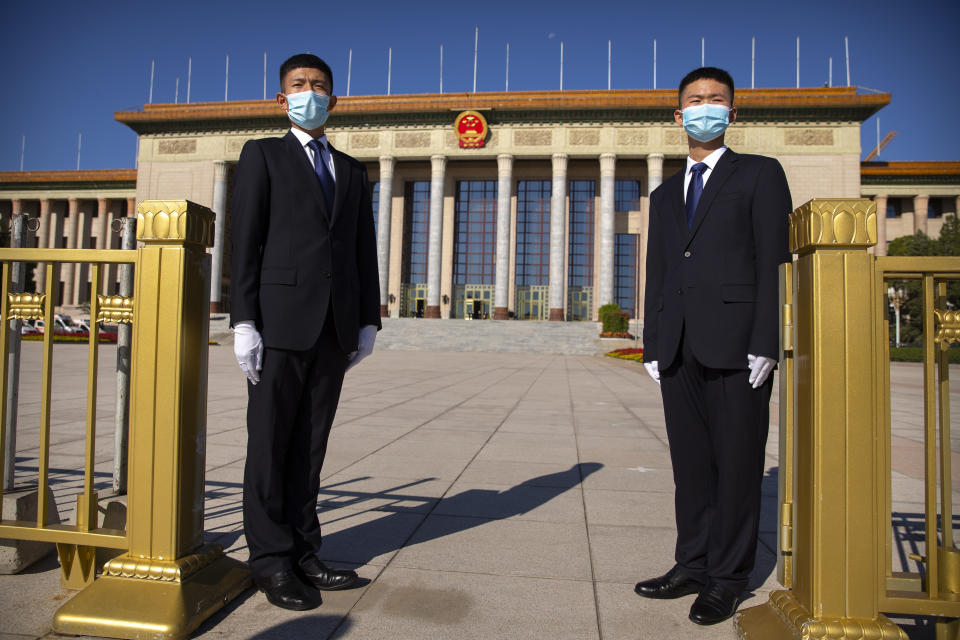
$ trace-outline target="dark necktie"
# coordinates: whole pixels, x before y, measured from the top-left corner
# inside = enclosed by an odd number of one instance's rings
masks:
[[[685,207],[688,227],[692,227],[694,217],[703,189],[703,173],[708,167],[704,162],[698,162],[691,167],[691,177],[687,191]]]
[[[327,210],[328,215],[332,215],[333,204],[335,191],[335,183],[333,177],[322,156],[320,143],[316,140],[312,140],[307,144],[315,151],[315,165],[314,167],[324,193]]]

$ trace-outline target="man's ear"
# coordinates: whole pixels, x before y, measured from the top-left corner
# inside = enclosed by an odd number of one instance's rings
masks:
[[[281,110],[285,112],[288,110],[288,105],[286,95],[279,91],[276,95],[276,101]]]
[[[674,111],[674,117],[675,123],[681,126],[683,126],[683,121],[682,110],[678,109]]]
[[[731,124],[736,121],[737,117],[737,109],[735,106],[730,108],[729,119],[729,121]]]
[[[331,95],[330,98],[327,108],[328,111],[332,111],[335,107],[337,103],[338,99],[336,95]]]

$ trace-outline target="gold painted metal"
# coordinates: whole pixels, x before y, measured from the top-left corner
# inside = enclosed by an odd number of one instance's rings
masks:
[[[935,343],[944,343],[947,345],[954,343],[960,343],[960,311],[950,311],[938,309],[934,311],[937,329],[935,339]]]
[[[45,303],[45,294],[30,293],[12,294],[7,295],[8,305],[8,312],[5,314],[8,319],[18,319],[22,320],[39,319],[43,317],[43,310]]]
[[[849,249],[858,247],[866,248],[877,243],[877,218],[876,203],[868,199],[850,198],[848,199],[814,199],[803,205],[790,214],[790,231],[789,244],[791,252],[803,255],[817,249]]]
[[[0,321],[0,357],[2,361],[0,365],[0,392],[0,478],[7,478],[5,469],[7,434],[6,435],[7,396],[6,391],[8,379],[8,366],[9,322]],[[10,262],[3,262],[0,268],[0,301],[8,301],[12,285],[11,266]],[[0,526],[3,522],[3,482],[0,482]],[[46,502],[45,493],[38,490],[38,502]]]
[[[873,314],[877,293],[873,258],[866,250],[876,242],[876,206],[866,199],[812,200],[791,213],[790,248],[800,256],[795,265],[797,283],[793,301],[795,388],[795,484],[793,488],[793,560],[792,591],[774,591],[766,604],[741,611],[734,620],[739,637],[772,640],[792,638],[907,639],[902,630],[878,612],[881,537],[880,510],[875,491],[881,455],[876,429],[878,419]]]
[[[795,273],[794,266],[791,261],[780,266],[779,275],[779,293],[781,312],[781,350],[779,368],[779,445],[778,500],[780,507],[780,518],[777,572],[778,582],[789,588],[793,584],[793,539],[794,431],[795,392],[794,383],[794,287]]]
[[[214,214],[208,209],[186,201],[153,201],[139,203],[137,237],[144,245],[137,252],[133,318],[134,336],[131,360],[130,477],[127,519],[128,551],[107,563],[104,574],[57,611],[52,628],[58,633],[123,638],[183,638],[219,608],[250,585],[250,575],[244,564],[227,557],[219,546],[202,544],[205,448],[210,257],[204,250],[212,244]]]
[[[98,295],[99,312],[96,316],[97,322],[118,323],[132,323],[134,314],[134,298],[119,296],[106,296]],[[91,318],[93,314],[91,310]]]

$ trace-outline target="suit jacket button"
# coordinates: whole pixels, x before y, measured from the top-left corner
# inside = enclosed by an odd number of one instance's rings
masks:
[[[325,272],[324,274],[325,278],[330,279],[332,278],[332,273],[330,272]]]
[[[692,255],[690,251],[685,251],[683,255],[687,258],[691,257],[691,255]]]
[[[683,291],[682,289],[678,289],[678,295],[683,295]]]

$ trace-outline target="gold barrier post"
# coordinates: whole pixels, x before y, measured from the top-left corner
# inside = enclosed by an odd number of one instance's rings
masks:
[[[129,551],[105,564],[103,575],[65,604],[55,615],[53,629],[59,633],[120,638],[183,638],[251,583],[245,564],[225,556],[219,545],[203,545],[203,521],[210,258],[204,250],[212,245],[214,214],[208,209],[187,201],[149,201],[138,204],[137,239],[144,244],[138,251],[133,317],[133,340],[130,421],[130,474],[128,506]]]
[[[780,265],[780,286],[779,295],[781,311],[781,324],[780,328],[781,350],[779,369],[779,432],[778,497],[779,513],[777,574],[779,583],[788,588],[792,587],[793,571],[793,503],[794,479],[794,415],[795,411],[794,384],[794,326],[793,322],[794,294],[794,266],[791,262]]]
[[[804,639],[907,639],[906,633],[878,612],[879,513],[880,507],[875,488],[881,445],[878,430],[873,342],[875,281],[873,257],[866,250],[876,242],[876,204],[866,199],[812,200],[791,213],[790,250],[800,255],[796,265],[798,286],[794,299],[796,391],[796,462],[793,581],[792,591],[774,591],[765,605],[749,608],[738,614],[734,622],[740,638],[755,640]]]

